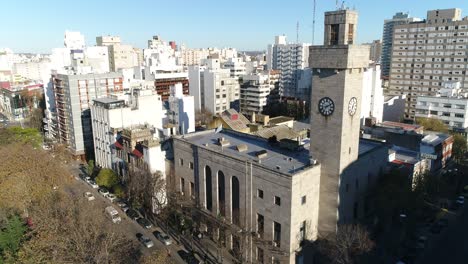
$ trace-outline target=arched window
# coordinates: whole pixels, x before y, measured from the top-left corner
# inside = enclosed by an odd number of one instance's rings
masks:
[[[218,196],[219,212],[221,216],[225,216],[225,177],[222,171],[218,171]]]
[[[240,223],[240,200],[239,185],[239,181],[237,177],[233,175],[232,180],[232,182],[231,187],[232,185],[231,191],[232,211],[232,219],[233,223],[239,225]]]
[[[205,187],[206,203],[206,207],[210,212],[212,209],[212,175],[211,170],[209,166],[206,166],[205,169]]]

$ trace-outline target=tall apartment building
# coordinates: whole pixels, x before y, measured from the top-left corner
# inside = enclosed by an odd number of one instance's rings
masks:
[[[310,44],[298,43],[286,43],[286,36],[275,36],[275,45],[269,45],[267,52],[267,61],[268,69],[279,70],[281,73],[279,85],[280,95],[284,97],[293,97],[300,98],[297,93],[298,85],[298,79],[301,75],[301,71],[308,67],[309,49]]]
[[[230,69],[221,69],[219,59],[212,59],[206,61],[207,66],[189,66],[189,83],[190,95],[193,95],[195,99],[195,110],[206,109],[215,114],[219,114],[230,108],[239,109],[240,86],[237,78],[231,76]]]
[[[370,46],[370,54],[369,59],[374,62],[376,63],[380,63],[381,58],[382,54],[382,41],[380,40],[374,40],[373,42],[369,44]]]
[[[230,58],[223,64],[223,68],[228,69],[229,69],[231,73],[231,77],[234,77],[239,78],[246,74],[246,64],[243,60],[242,58]]]
[[[91,108],[90,107],[92,124],[95,158],[96,165],[106,168],[110,168],[117,171],[119,162],[116,156],[115,148],[111,148],[117,139],[119,133],[125,128],[130,128],[138,126],[146,126],[155,129],[155,137],[159,135],[158,131],[162,129],[162,123],[163,113],[161,97],[156,94],[153,90],[141,90],[137,89],[127,94],[119,96],[113,95],[94,99]]]
[[[246,115],[251,116],[253,113],[258,114],[263,111],[263,107],[267,105],[267,99],[269,95],[272,88],[270,84],[270,79],[268,74],[262,73],[256,73],[254,74],[244,75],[240,90],[240,111]]]
[[[405,114],[404,118],[414,120],[417,96],[428,96],[435,95],[446,81],[459,81],[462,89],[468,89],[468,73],[467,69],[468,55],[468,17],[461,19],[461,9],[435,10],[428,11],[426,21],[395,25],[394,31],[389,90],[390,95],[406,94],[407,98]]]
[[[168,118],[169,124],[173,125],[176,129],[176,134],[183,134],[191,133],[195,131],[195,118],[194,101],[194,97],[189,95],[184,95],[183,91],[183,87],[182,83],[178,83],[171,86],[170,91],[170,95],[168,99],[169,107]]]
[[[130,45],[122,44],[120,36],[97,36],[96,39],[97,46],[106,46],[108,49],[109,63],[109,67],[112,72],[116,72],[120,69],[132,68],[136,66],[139,66],[140,62],[139,54],[138,50]]]
[[[57,133],[56,134],[60,142],[68,145],[73,155],[84,159],[86,155],[90,155],[94,152],[93,143],[93,139],[90,110],[91,102],[95,99],[107,96],[114,92],[118,92],[122,91],[122,75],[119,73],[85,74],[75,74],[77,73],[63,74],[59,74],[52,75],[53,86],[55,101],[56,122],[54,127]]]
[[[460,88],[460,82],[446,82],[444,85],[435,96],[417,96],[416,113],[416,117],[439,119],[447,125],[453,128],[459,128],[463,129],[468,128],[468,92],[463,92]]]
[[[375,118],[375,122],[379,123],[383,121],[384,96],[383,91],[382,85],[380,65],[378,64],[372,64],[364,71],[363,75],[362,102],[360,107],[361,109],[361,124],[364,125],[365,123],[365,119],[370,117]]]
[[[384,21],[382,43],[382,52],[381,56],[382,74],[383,79],[389,79],[391,61],[393,48],[393,34],[395,25],[406,24],[412,22],[420,21],[422,19],[416,18],[412,18],[406,13],[399,12],[394,15],[392,19],[388,19]]]

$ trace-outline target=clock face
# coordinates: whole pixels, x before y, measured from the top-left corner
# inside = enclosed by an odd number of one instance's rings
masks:
[[[318,107],[319,112],[324,116],[329,116],[333,114],[335,106],[334,103],[332,99],[328,97],[324,97],[319,100]]]
[[[356,112],[357,108],[357,99],[356,97],[352,97],[349,102],[348,107],[348,111],[349,115],[353,116]]]

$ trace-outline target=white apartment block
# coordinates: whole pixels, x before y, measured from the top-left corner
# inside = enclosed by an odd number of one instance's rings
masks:
[[[125,68],[131,68],[139,65],[139,57],[137,49],[130,45],[120,44],[115,45],[108,45],[109,51],[109,65],[110,69],[114,72],[120,69]]]
[[[189,66],[189,79],[190,95],[193,95],[195,99],[195,110],[206,109],[215,114],[219,114],[228,109],[233,108],[238,108],[240,93],[240,86],[237,78],[231,77],[231,73],[229,69],[221,69],[219,59],[212,59],[205,62],[207,66]]]
[[[103,46],[116,45],[121,44],[121,40],[120,36],[99,36],[97,37],[96,38],[96,45],[99,46]]]
[[[69,31],[68,30],[65,32],[64,41],[64,46],[65,48],[74,49],[80,49],[80,50],[84,49],[86,45],[84,36],[79,32]]]
[[[209,54],[209,51],[205,49],[193,49],[185,48],[183,45],[181,48],[181,56],[183,64],[183,65],[188,66],[197,65],[201,65],[202,61],[208,58]]]
[[[258,114],[263,111],[263,107],[267,105],[267,98],[272,88],[270,84],[270,77],[268,73],[256,73],[256,74],[243,75],[243,84],[241,85],[240,96],[240,111],[245,114],[249,116],[253,113]]]
[[[453,82],[451,83],[444,83],[444,87],[434,96],[417,96],[416,113],[416,117],[439,119],[447,125],[453,128],[468,128],[468,93],[460,91],[460,82]]]
[[[230,58],[223,64],[223,68],[228,69],[229,69],[231,73],[231,77],[239,78],[244,75],[246,74],[246,64],[243,60],[242,58]]]
[[[158,36],[153,36],[152,40],[148,40],[148,48],[143,50],[143,55],[146,68],[149,67],[151,72],[181,72],[183,69],[182,62],[182,58],[179,52],[174,49],[171,45],[164,41]]]
[[[104,168],[109,168],[116,169],[115,164],[116,162],[115,151],[111,148],[116,141],[117,133],[125,128],[132,128],[140,126],[147,126],[155,129],[154,137],[158,137],[159,133],[162,129],[163,111],[161,97],[152,90],[137,90],[130,93],[94,99],[91,108],[91,116],[93,131],[93,136],[96,165],[102,166]]]
[[[384,98],[382,85],[380,65],[378,64],[372,64],[364,71],[363,76],[362,102],[361,105],[361,124],[364,125],[365,119],[369,117],[374,117],[377,123],[379,123],[383,121]]]
[[[51,64],[49,60],[42,60],[44,61],[36,62],[30,62],[14,63],[12,69],[13,74],[16,74],[26,78],[30,80],[36,80],[43,81],[48,75],[50,78],[50,70]]]
[[[177,84],[170,86],[170,95],[168,100],[169,104],[169,109],[168,118],[169,124],[171,124],[176,128],[177,134],[183,134],[191,133],[195,131],[195,113],[194,98],[193,96],[185,95],[183,93],[183,88],[182,83],[177,83]]]
[[[275,36],[275,45],[269,45],[267,52],[267,64],[269,70],[280,70],[281,74],[279,86],[280,90],[280,95],[286,97],[298,97],[297,93],[298,85],[298,78],[300,77],[301,71],[308,67],[309,49],[310,44],[298,43],[286,43],[286,36]]]
[[[389,95],[407,94],[405,119],[414,119],[415,115],[417,96],[435,96],[445,81],[460,81],[461,89],[468,90],[468,73],[467,69],[468,61],[468,17],[461,19],[461,9],[436,10],[428,11],[426,21],[395,25],[393,39],[393,52],[392,56],[389,86]]]

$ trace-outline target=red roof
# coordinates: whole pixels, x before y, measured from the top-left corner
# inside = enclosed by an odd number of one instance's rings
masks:
[[[135,149],[132,151],[132,154],[138,157],[139,158],[141,158],[143,155],[139,150]]]
[[[11,89],[11,87],[10,82],[6,81],[8,82],[0,82],[0,88],[5,89]]]
[[[116,148],[123,149],[123,147],[117,140],[114,144],[114,145]]]

